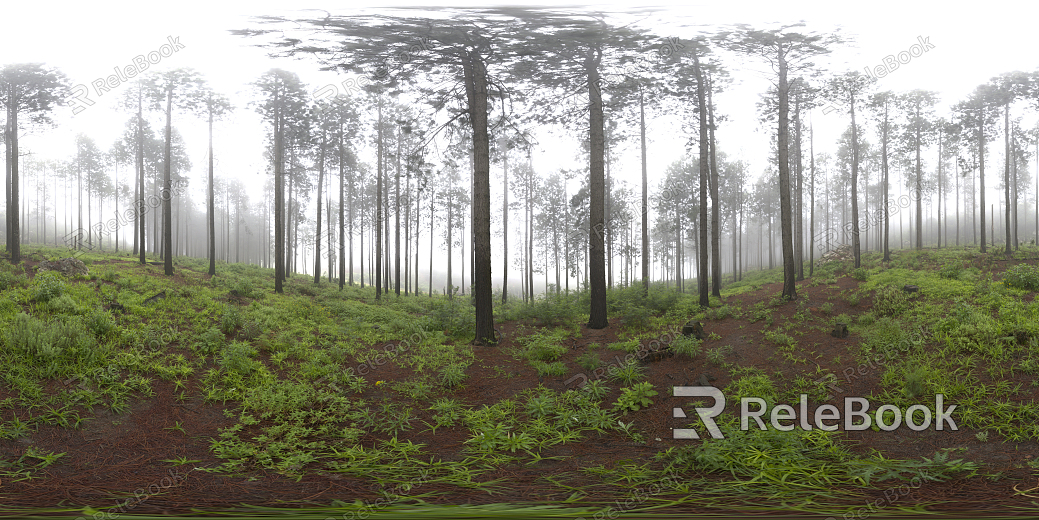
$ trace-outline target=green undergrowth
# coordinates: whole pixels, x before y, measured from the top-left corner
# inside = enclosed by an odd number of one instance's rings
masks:
[[[862,488],[882,489],[914,480],[937,481],[973,476],[984,470],[947,451],[912,460],[887,459],[880,453],[853,455],[838,432],[740,429],[733,408],[741,397],[757,397],[770,409],[805,394],[816,404],[860,376],[877,380],[880,388],[870,401],[934,409],[937,393],[957,407],[952,418],[962,427],[1008,441],[1039,440],[1039,407],[1024,397],[1039,378],[1039,305],[1031,298],[1032,257],[1014,258],[1023,265],[1002,274],[990,256],[966,249],[894,253],[890,264],[868,253],[859,269],[845,261],[819,265],[803,285],[828,289],[833,296],[822,303],[784,302],[774,293],[744,304],[732,297],[782,280],[781,269],[749,272],[702,308],[696,295],[659,284],[610,288],[606,304],[619,338],[571,355],[590,304],[588,290],[495,302],[496,325],[517,320],[508,354],[545,383],[494,402],[471,402],[472,368],[484,347],[471,347],[476,315],[469,296],[384,296],[376,301],[374,290],[291,275],[281,296],[273,293],[272,270],[218,262],[216,277],[205,277],[208,261],[178,258],[179,283],[163,277],[161,266],[135,264],[132,258],[94,253],[83,255],[91,274],[79,278],[50,273],[29,277],[19,267],[0,262],[0,381],[9,396],[0,402],[0,441],[25,440],[43,425],[78,428],[103,407],[127,415],[135,401],[153,397],[157,381],[171,382],[177,403],[220,403],[233,423],[207,442],[220,464],[194,469],[252,478],[267,470],[299,480],[311,473],[361,478],[402,504],[443,494],[443,486],[489,494],[501,492],[511,483],[489,476],[497,471],[543,470],[542,482],[558,487],[567,505],[588,505],[606,492],[622,497],[643,496],[641,508],[683,504],[754,509],[781,502],[798,511],[841,514],[848,509],[834,504]],[[669,390],[643,363],[618,361],[656,339],[672,335],[689,319],[702,321],[710,335],[703,341],[682,337],[671,341],[675,362],[727,371],[732,381],[723,389],[730,407],[717,419],[724,437],[657,449],[655,457],[595,465],[577,461],[577,473],[552,472],[557,461],[574,462],[569,449],[580,443],[626,443],[641,447],[661,445],[647,433],[651,420],[708,433],[700,419],[673,419]],[[856,340],[829,369],[804,330],[829,331],[836,322],[847,323]],[[20,458],[0,461],[0,480],[35,478],[47,465],[63,463],[59,455],[35,449]],[[774,350],[776,371],[741,365],[738,352],[747,346]],[[458,440],[450,454],[414,440],[419,433]],[[566,391],[549,387],[581,371],[603,375]],[[721,322],[734,325],[747,342],[719,335]],[[847,291],[835,285],[844,276],[858,284]],[[710,402],[680,402],[687,413]],[[58,259],[62,251],[44,248],[43,255]],[[903,291],[906,284],[919,286],[918,294]],[[1024,384],[1007,381],[1024,374]],[[145,303],[159,292],[167,297]]]

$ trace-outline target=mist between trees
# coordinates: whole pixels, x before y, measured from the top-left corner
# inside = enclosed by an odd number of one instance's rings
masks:
[[[784,267],[783,297],[793,298],[799,281],[842,229],[850,238],[857,267],[863,251],[908,247],[1001,244],[1007,254],[1039,231],[1039,210],[1028,173],[1039,147],[1039,128],[1027,129],[1039,103],[1039,73],[1011,72],[997,76],[951,106],[941,107],[938,92],[879,92],[878,82],[863,73],[823,70],[811,63],[847,43],[839,34],[797,25],[765,29],[746,26],[689,28],[689,34],[664,36],[650,27],[620,23],[609,16],[530,8],[461,9],[451,19],[430,20],[417,11],[393,10],[356,16],[332,15],[311,19],[259,18],[232,33],[279,56],[301,58],[300,66],[354,75],[338,84],[308,85],[293,71],[275,68],[248,82],[249,99],[229,100],[192,69],[148,70],[119,84],[120,106],[126,117],[124,133],[104,151],[87,135],[76,136],[76,153],[60,159],[19,154],[20,121],[47,127],[67,103],[70,81],[59,71],[41,64],[13,64],[0,69],[0,99],[6,109],[6,249],[18,263],[22,244],[57,244],[72,231],[102,229],[88,234],[88,249],[160,256],[170,276],[173,256],[209,257],[212,276],[217,261],[252,263],[274,268],[274,290],[298,272],[339,285],[374,285],[377,299],[386,294],[470,294],[477,309],[477,340],[492,341],[491,294],[500,289],[500,299],[589,290],[589,328],[606,326],[606,287],[661,282],[678,290],[698,292],[701,304],[749,270]],[[768,165],[758,173],[732,151],[724,111],[714,97],[729,88],[750,62],[770,65],[772,88],[762,94],[758,114],[773,136]],[[215,167],[213,126],[235,109],[258,113],[268,137],[256,147],[266,169],[244,179]],[[647,116],[678,118],[687,154],[659,171],[648,172]],[[584,144],[575,152],[581,168],[534,168],[540,127],[566,130]],[[192,119],[209,124],[206,174],[192,172],[191,156],[173,123]],[[810,115],[823,105],[847,121],[847,132],[819,137],[838,144],[835,154],[816,154]],[[985,161],[991,141],[1003,144],[999,202],[986,201]],[[139,216],[107,225],[105,216],[155,197],[165,199]],[[641,182],[618,169],[632,150],[641,159]],[[246,183],[262,183],[262,198],[250,199]],[[920,55],[943,50],[921,40]],[[901,205],[903,189],[913,194],[909,205]]]

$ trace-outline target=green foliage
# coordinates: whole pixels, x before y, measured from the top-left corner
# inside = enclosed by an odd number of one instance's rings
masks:
[[[65,280],[64,276],[57,272],[53,271],[45,271],[36,274],[31,285],[31,297],[33,301],[42,302],[46,302],[63,295],[66,288]]]
[[[780,347],[784,347],[788,349],[793,349],[797,347],[797,341],[791,337],[785,334],[772,331],[766,331],[764,334],[765,339],[775,344]]]
[[[67,293],[41,303],[39,307],[41,311],[54,314],[69,314],[67,315],[79,314],[81,309],[72,298]]]
[[[263,367],[262,363],[255,359],[257,352],[253,346],[244,342],[235,341],[223,349],[218,363],[227,373],[235,373],[245,376],[250,375],[258,371]]]
[[[899,316],[910,310],[915,302],[909,295],[900,288],[892,285],[888,285],[880,288],[875,291],[873,307],[872,312],[879,317],[884,317]]]
[[[609,375],[611,378],[627,385],[631,385],[635,382],[645,379],[645,371],[644,367],[640,366],[637,360],[632,359],[619,366],[610,366]]]
[[[555,411],[556,405],[555,400],[549,395],[542,394],[529,397],[526,404],[526,412],[534,419],[548,416]]]
[[[15,286],[16,284],[15,280],[15,276],[11,273],[5,270],[0,270],[0,291],[3,291]]]
[[[211,355],[220,351],[223,347],[225,343],[225,336],[220,330],[215,327],[210,327],[204,333],[199,336],[199,341],[194,344],[193,348],[200,353],[204,355]]]
[[[777,402],[778,396],[778,392],[772,380],[766,374],[754,374],[741,377],[731,382],[725,389],[726,398],[732,402],[738,403],[744,398],[760,398],[764,400],[769,408]]]
[[[576,359],[578,365],[587,370],[593,370],[602,365],[598,351],[590,350],[583,354]]]
[[[940,278],[948,280],[959,280],[963,271],[962,265],[958,262],[953,261],[948,263],[941,268],[938,272]]]
[[[601,400],[610,392],[610,388],[600,379],[596,379],[586,383],[581,390],[587,393],[595,400]]]
[[[641,331],[646,330],[649,326],[652,315],[650,309],[639,306],[631,306],[626,308],[622,311],[621,316],[625,329],[632,331]]]
[[[96,338],[101,339],[114,335],[119,329],[108,312],[96,310],[88,314],[84,320],[86,326]]]
[[[834,308],[833,304],[829,302],[826,302],[819,306],[820,311],[825,314],[829,315],[833,313]]]
[[[681,335],[671,342],[671,350],[677,355],[682,355],[691,358],[693,358],[700,354],[702,343],[703,342],[691,336]]]
[[[522,355],[529,360],[534,361],[555,361],[568,351],[567,347],[561,344],[570,334],[564,330],[558,329],[552,330],[543,330],[522,338],[517,339],[516,343],[523,347]]]
[[[537,372],[539,376],[543,377],[552,376],[563,376],[566,372],[566,367],[564,363],[558,361],[554,362],[547,362],[539,360],[535,360],[530,363]]]
[[[453,388],[459,386],[467,377],[464,365],[457,363],[453,363],[440,368],[440,382],[444,387]]]
[[[237,328],[241,326],[242,322],[241,315],[237,308],[230,306],[226,306],[222,315],[221,318],[220,330],[225,334],[231,334],[237,330]]]
[[[625,388],[621,388],[621,395],[614,404],[614,409],[622,411],[636,411],[649,406],[654,403],[650,398],[658,394],[651,383],[647,382],[641,382]]]
[[[851,273],[851,277],[856,280],[863,282],[867,281],[871,275],[867,269],[861,267],[854,269]]]
[[[630,353],[636,353],[642,347],[638,338],[634,338],[629,340],[607,344],[607,348],[614,350],[618,350]]]
[[[577,305],[577,300],[575,296],[549,293],[538,297],[528,304],[520,306],[515,312],[514,317],[518,320],[527,320],[540,327],[558,327],[571,328],[575,326],[580,319],[581,313]]]
[[[922,366],[918,367],[907,373],[905,379],[905,387],[904,387],[906,398],[913,399],[924,395],[926,391],[929,373],[929,368]]]
[[[706,356],[708,361],[716,365],[721,365],[724,361],[725,357],[729,355],[732,351],[732,347],[729,345],[724,345],[714,349],[708,350]]]
[[[96,341],[77,319],[57,319],[48,323],[39,320],[24,313],[19,313],[14,321],[4,334],[5,351],[12,353],[24,362],[41,367],[39,373],[43,377],[61,377],[70,375],[79,367],[89,367],[99,365],[107,356],[107,350],[96,347]]]
[[[231,284],[230,294],[233,296],[254,299],[261,297],[263,293],[257,290],[249,278],[241,277],[237,277]]]
[[[1006,286],[1029,291],[1039,291],[1039,266],[1035,266],[1024,264],[1018,264],[1006,270],[1003,275],[1003,282]]]

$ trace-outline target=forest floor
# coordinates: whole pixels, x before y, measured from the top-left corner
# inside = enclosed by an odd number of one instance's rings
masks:
[[[84,254],[88,275],[36,272],[39,261],[67,256],[68,251],[43,248],[16,266],[0,259],[0,494],[0,516],[193,515],[217,512],[346,519],[439,509],[450,518],[461,511],[561,517],[672,514],[806,514],[886,516],[917,513],[1025,515],[1039,513],[1039,285],[1038,250],[1031,246],[1008,258],[970,248],[894,252],[891,263],[867,253],[859,270],[843,260],[815,266],[813,275],[798,283],[796,300],[782,301],[780,269],[747,273],[702,310],[694,296],[658,285],[645,297],[637,287],[610,290],[610,326],[600,330],[587,329],[587,292],[496,306],[500,342],[494,347],[472,347],[473,309],[467,297],[385,296],[376,302],[372,288],[346,288],[294,274],[283,295],[272,294],[272,270],[223,263],[211,279],[202,260],[179,259],[175,278],[121,254]],[[838,431],[739,428],[740,397],[761,398],[769,412],[788,404],[800,415],[803,394],[811,426],[818,406],[832,403],[842,413]],[[875,412],[882,403],[936,419],[940,393],[957,429],[878,429]],[[676,386],[715,386],[727,401],[716,421],[725,438],[712,438],[695,410],[711,401],[671,395]],[[874,426],[856,431],[844,428],[844,397],[867,397]],[[689,319],[703,322],[703,342],[680,335]],[[697,431],[701,439],[673,438],[683,427]],[[844,339],[831,334],[838,322],[851,331]]]

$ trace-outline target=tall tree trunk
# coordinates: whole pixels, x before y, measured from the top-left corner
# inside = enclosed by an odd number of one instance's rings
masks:
[[[213,146],[213,115],[212,110],[209,110],[208,127],[209,132],[208,137],[209,154],[208,161],[208,187],[207,191],[208,199],[208,212],[207,221],[209,266],[208,273],[211,277],[215,275],[215,217],[214,194],[214,169]]]
[[[985,202],[984,163],[985,148],[984,129],[985,108],[979,108],[978,127],[978,134],[979,186],[978,193],[980,197],[980,223],[981,253],[987,253],[986,241],[984,208]]]
[[[705,73],[707,102],[709,151],[710,155],[710,167],[711,213],[711,257],[712,277],[711,295],[720,298],[720,292],[722,273],[722,263],[720,251],[720,208],[721,202],[719,194],[717,161],[716,156],[715,125],[712,95],[712,82],[707,73]],[[681,250],[679,254],[681,258]]]
[[[802,149],[801,121],[800,117],[801,101],[804,86],[799,77],[796,91],[794,117],[794,139],[795,181],[794,241],[794,248],[796,280],[800,281],[804,280],[804,261],[803,190],[803,174]]]
[[[591,329],[602,329],[608,325],[604,248],[604,163],[604,125],[603,104],[600,87],[599,67],[602,55],[600,49],[590,49],[584,63],[588,78],[589,92],[590,156],[589,191],[590,198],[589,227],[589,242],[590,309],[587,327]]]
[[[508,273],[509,269],[508,242],[508,219],[509,209],[508,194],[509,190],[508,177],[508,144],[503,140],[503,206],[503,269],[502,304],[507,303],[508,289]]]
[[[453,274],[452,270],[453,250],[453,235],[452,237],[454,214],[453,216],[454,198],[453,193],[449,190],[450,197],[447,201],[448,210],[447,229],[447,282],[445,291],[448,299],[453,299]]]
[[[605,155],[605,208],[604,229],[606,241],[606,261],[607,283],[607,287],[613,287],[614,283],[613,278],[613,233],[611,221],[612,212],[612,198],[611,194],[613,188],[610,168],[611,162],[610,158],[611,152],[610,150],[612,133],[611,131],[604,141]],[[547,274],[547,261],[546,263],[546,276]]]
[[[400,238],[401,240],[400,225],[400,188],[401,166],[401,145],[402,137],[400,129],[398,127],[396,176],[394,186],[395,193],[394,197],[395,233],[394,258],[394,290],[396,296],[400,296],[401,259]]]
[[[318,167],[319,171],[317,202],[315,241],[314,276],[314,284],[320,283],[321,267],[321,244],[322,222],[323,184],[326,147],[326,132],[322,129],[322,139],[319,152],[319,163]]]
[[[647,164],[646,127],[645,121],[644,92],[640,84],[639,98],[640,106],[640,128],[642,179],[641,237],[642,241],[641,249],[642,259],[641,265],[642,273],[643,296],[648,296],[648,292],[650,283],[650,269],[649,262],[650,258],[649,243],[648,216],[648,197]]]
[[[779,102],[779,126],[778,130],[780,203],[781,207],[781,223],[784,273],[783,298],[789,300],[796,298],[791,210],[791,201],[789,160],[789,123],[788,119],[789,105],[789,86],[787,78],[787,70],[786,53],[781,44],[778,52],[779,84],[778,88]]]
[[[810,192],[810,216],[809,233],[810,237],[809,248],[809,277],[813,276],[814,272],[814,265],[815,225],[814,217],[815,209],[815,178],[814,149],[814,125],[810,127],[810,167],[811,171]]]
[[[708,227],[707,193],[709,174],[709,144],[705,80],[705,76],[701,70],[698,56],[693,55],[694,71],[697,82],[697,98],[699,113],[699,213],[699,239],[697,245],[699,258],[698,263],[698,279],[699,305],[703,307],[709,307],[708,268],[708,251],[706,246],[708,242],[707,225]]]
[[[1005,104],[1004,109],[1005,157],[1004,180],[1005,204],[1005,237],[1006,243],[1005,254],[1008,259],[1012,256],[1011,218],[1010,177],[1011,150],[1010,143],[1009,104]]]
[[[882,168],[884,200],[883,257],[884,262],[891,262],[889,243],[890,239],[890,206],[887,202],[889,199],[889,177],[888,154],[889,126],[889,110],[887,101],[885,101],[884,110],[882,134]]]
[[[854,266],[857,268],[861,267],[860,232],[858,214],[858,185],[859,147],[857,127],[855,118],[854,93],[850,94],[850,108],[852,131],[852,149],[853,153],[851,177],[851,211]]]
[[[923,246],[922,241],[923,218],[922,203],[923,196],[922,191],[922,169],[921,150],[922,146],[921,129],[922,122],[920,112],[920,107],[918,102],[916,113],[915,135],[916,171],[916,191],[915,195],[916,201],[916,249],[921,250]]]
[[[376,240],[375,251],[375,276],[376,298],[377,300],[381,298],[383,286],[382,283],[382,247],[383,203],[382,199],[383,191],[383,136],[382,101],[381,95],[378,102],[377,157],[377,169],[375,229]]]
[[[171,277],[174,273],[173,265],[172,223],[171,162],[172,130],[172,101],[173,91],[170,87],[167,91],[166,116],[165,149],[164,156],[165,160],[163,178],[162,196],[163,210],[163,237],[164,265],[164,274]]]
[[[284,213],[284,176],[283,157],[284,153],[283,144],[283,115],[278,92],[276,92],[274,102],[275,109],[274,128],[274,165],[275,185],[274,189],[275,225],[275,293],[283,294],[283,282],[285,273],[284,234],[285,230]]]
[[[938,132],[938,153],[939,157],[938,164],[938,177],[937,184],[938,196],[937,227],[938,231],[937,246],[940,250],[942,242],[942,234],[941,229],[942,215],[941,211],[942,207],[942,181],[943,183],[942,167],[944,162],[942,153],[943,145],[943,130],[939,125]]]

